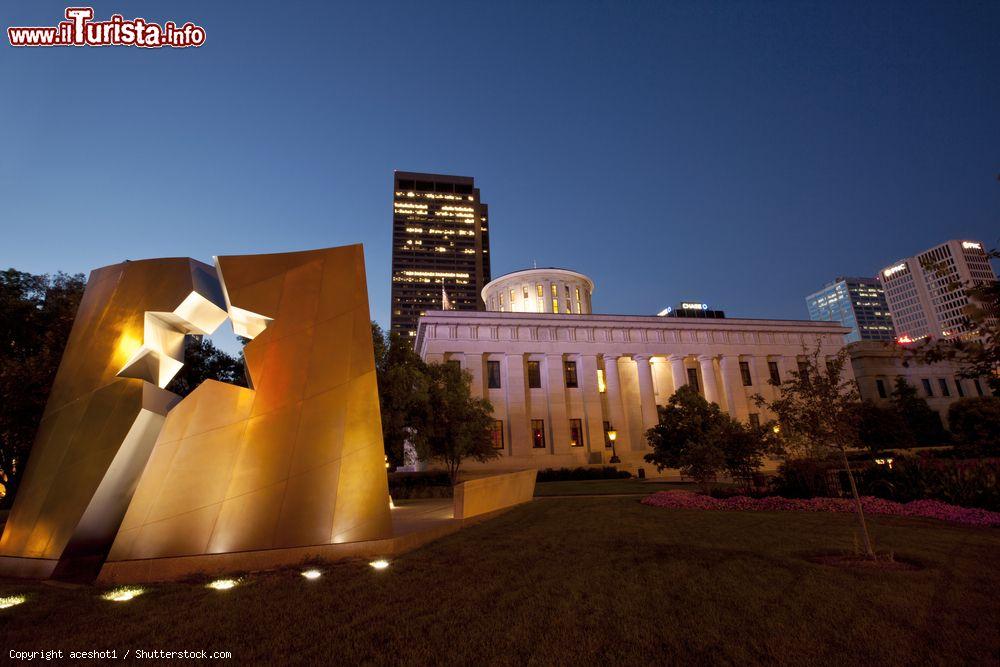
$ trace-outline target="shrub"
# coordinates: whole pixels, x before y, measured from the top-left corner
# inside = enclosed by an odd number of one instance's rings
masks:
[[[956,447],[965,454],[984,456],[994,456],[1000,454],[1000,397],[976,397],[961,399],[951,404],[948,414],[950,428],[956,440]]]
[[[539,470],[537,477],[537,482],[565,481],[611,479],[626,479],[631,477],[631,472],[620,470],[610,466],[600,467],[578,467],[574,469],[564,468]]]
[[[982,508],[993,511],[1000,511],[1000,459],[955,460],[918,458],[912,459],[897,459],[891,469],[885,465],[871,466],[862,472],[860,483],[865,493],[900,502],[908,502],[918,500],[937,500],[964,507]]]
[[[776,494],[788,498],[809,498],[827,496],[836,491],[836,484],[831,488],[831,472],[839,470],[841,466],[833,460],[812,458],[788,459],[779,467],[779,471],[773,481],[773,487]]]
[[[444,498],[452,496],[452,488],[449,473],[445,471],[432,470],[419,472],[396,472],[388,474],[389,493],[394,500],[424,498]]]

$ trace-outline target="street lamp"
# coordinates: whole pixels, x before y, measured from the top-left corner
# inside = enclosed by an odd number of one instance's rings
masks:
[[[615,447],[615,443],[617,436],[617,431],[612,427],[608,429],[607,434],[612,446],[612,456],[609,461],[609,462],[613,464],[621,462],[619,457],[617,456]]]

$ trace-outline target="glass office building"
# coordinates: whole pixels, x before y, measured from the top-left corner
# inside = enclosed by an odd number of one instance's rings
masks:
[[[853,330],[845,337],[848,343],[863,340],[892,341],[896,338],[892,319],[881,284],[875,278],[849,277],[839,277],[821,290],[806,297],[810,319],[814,321],[835,321]]]

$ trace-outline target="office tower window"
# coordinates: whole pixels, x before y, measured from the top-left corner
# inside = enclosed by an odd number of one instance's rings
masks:
[[[984,394],[982,387],[978,378],[974,378],[973,381],[974,387],[976,390],[978,396],[982,397]]]
[[[544,449],[545,445],[544,420],[538,419],[532,419],[531,422],[532,436],[533,448]]]
[[[500,362],[498,361],[487,361],[488,388],[493,389],[500,389],[501,385]]]
[[[939,387],[943,396],[950,397],[951,393],[946,379],[944,378],[939,378]]]
[[[962,378],[956,376],[954,379],[956,390],[959,397],[965,397],[964,387],[962,382]]]
[[[504,425],[502,420],[494,420],[492,431],[492,447],[499,450],[504,449],[505,444],[504,441]]]
[[[739,365],[742,381],[743,386],[752,386],[752,380],[748,362],[744,361],[740,361]]]
[[[540,361],[528,361],[527,364],[528,384],[529,388],[538,389],[536,388],[541,388]]]
[[[771,382],[774,384],[781,384],[780,371],[779,373],[778,363],[775,361],[768,361],[768,368]]]
[[[605,447],[609,449],[612,448],[612,442],[608,434],[611,429],[611,423],[608,421],[604,421],[603,424],[604,435],[604,439]]]
[[[750,425],[755,428],[759,428],[760,424],[759,413],[750,413],[748,416]]]
[[[883,399],[887,398],[887,393],[885,384],[882,379],[876,379],[876,387],[879,397]]]
[[[578,388],[578,383],[576,361],[564,361],[564,370],[565,386],[568,388]]]
[[[688,384],[696,391],[700,391],[699,387],[697,369],[693,368],[688,368],[687,371],[688,380]]]
[[[583,442],[582,419],[569,419],[570,427],[570,447],[583,447]]]
[[[932,386],[929,379],[921,379],[922,385],[925,393],[927,397],[933,397],[934,395],[933,391]]]

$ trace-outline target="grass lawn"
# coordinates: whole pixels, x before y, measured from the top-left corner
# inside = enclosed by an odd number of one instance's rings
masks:
[[[537,483],[534,496],[589,495],[605,495],[628,494],[644,495],[659,491],[676,490],[696,490],[700,488],[698,484],[691,482],[668,482],[646,481],[633,479],[579,480],[545,482]],[[727,484],[718,484],[715,486],[730,486]]]
[[[996,664],[1000,653],[1000,531],[954,527],[928,520],[878,518],[871,521],[878,547],[920,560],[926,569],[907,572],[875,572],[839,569],[807,562],[801,553],[851,545],[854,517],[840,514],[700,512],[647,508],[633,498],[564,498],[533,502],[396,559],[389,569],[379,572],[358,561],[329,564],[322,579],[307,581],[295,571],[250,576],[240,587],[220,593],[194,584],[157,585],[127,604],[99,600],[94,589],[64,589],[0,581],[0,594],[28,593],[28,603],[0,611],[0,645],[4,649],[119,649],[141,649],[231,651],[237,661],[423,664],[749,664]]]

